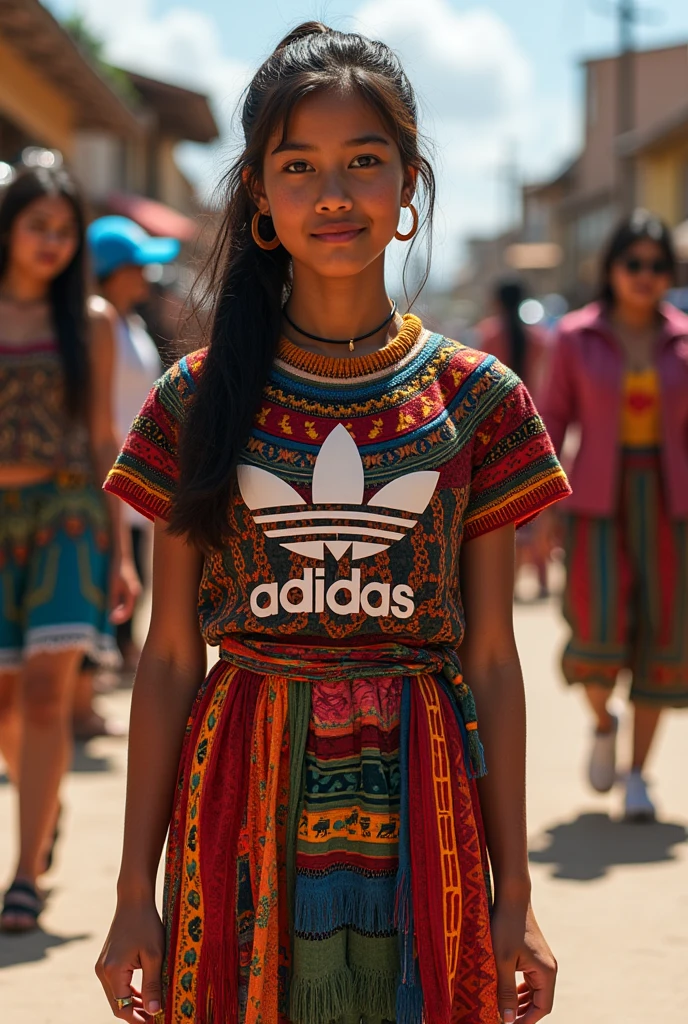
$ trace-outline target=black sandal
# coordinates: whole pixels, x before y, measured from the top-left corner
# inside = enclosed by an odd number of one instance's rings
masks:
[[[20,933],[34,930],[38,925],[38,919],[44,908],[44,902],[36,887],[26,880],[15,880],[5,893],[2,911],[0,915],[0,931]],[[8,924],[6,919],[9,915],[22,917],[28,919],[28,924]]]

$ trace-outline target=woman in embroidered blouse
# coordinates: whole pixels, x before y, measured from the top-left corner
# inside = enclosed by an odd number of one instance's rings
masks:
[[[79,665],[85,653],[97,660],[117,659],[109,611],[115,622],[130,616],[138,583],[128,552],[117,501],[105,502],[98,486],[118,446],[110,402],[113,345],[110,308],[102,301],[87,306],[84,255],[84,210],[73,181],[63,170],[40,169],[22,172],[3,194],[0,212],[0,749],[19,796],[20,846],[15,878],[4,896],[0,928],[21,932],[35,927],[44,903],[36,881],[49,865],[55,833],[60,780],[70,761],[72,703]]]
[[[155,386],[134,425],[106,486],[155,520],[153,617],[134,686],[124,847],[116,914],[97,969],[114,1014],[126,1021],[252,1022],[409,1021],[534,1024],[551,1010],[556,965],[531,912],[525,829],[523,687],[511,623],[514,530],[569,489],[524,385],[496,360],[424,330],[415,316],[398,316],[384,286],[384,253],[393,236],[409,241],[420,223],[413,201],[432,214],[434,176],[419,147],[414,94],[395,55],[383,44],[309,23],[292,32],[258,71],[247,91],[242,117],[246,148],[227,175],[228,202],[214,285],[214,322],[209,347],[179,361]],[[163,928],[154,901],[156,866],[170,824]],[[203,639],[220,647],[221,661],[206,679]],[[485,774],[472,693],[478,706],[490,775]],[[143,992],[131,989],[132,971],[143,967]],[[487,849],[496,888],[492,916]]]
[[[567,585],[563,610],[573,633],[562,658],[567,682],[582,683],[596,723],[589,765],[590,784],[600,793],[611,790],[617,778],[616,747],[620,710],[609,705],[621,669],[632,671],[630,699],[634,707],[634,735],[631,768],[626,780],[625,815],[630,820],[652,820],[656,814],[642,773],[663,708],[688,706],[688,318],[662,299],[674,278],[676,264],[669,228],[648,212],[639,209],[615,231],[604,256],[600,301],[567,316],[561,322],[550,379],[542,398],[542,413],[558,452],[569,425],[579,424],[582,440],[572,471],[573,497],[567,501]]]

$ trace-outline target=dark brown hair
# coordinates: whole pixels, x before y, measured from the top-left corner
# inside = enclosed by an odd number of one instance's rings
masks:
[[[209,348],[197,390],[190,407],[180,446],[180,481],[172,515],[172,529],[205,548],[219,547],[227,527],[227,514],[238,461],[250,433],[261,393],[270,372],[281,327],[282,308],[291,283],[291,257],[283,247],[264,252],[251,238],[251,222],[257,210],[250,187],[261,177],[266,146],[276,130],[286,132],[290,116],[300,101],[318,91],[347,88],[356,91],[378,113],[398,146],[404,166],[418,171],[418,198],[423,216],[421,234],[428,242],[428,257],[421,287],[427,278],[430,254],[430,233],[435,194],[434,171],[420,150],[415,95],[396,54],[387,46],[354,33],[337,32],[317,22],[304,23],[288,34],[256,73],[245,94],[241,115],[245,147],[224,178],[225,215],[210,270],[209,294],[214,309]],[[268,227],[265,238],[275,233]]]

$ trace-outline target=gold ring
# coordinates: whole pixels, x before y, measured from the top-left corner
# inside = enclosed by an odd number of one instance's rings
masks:
[[[120,1010],[128,1008],[134,1005],[134,998],[131,996],[120,998],[116,998],[115,1001],[118,1009]]]

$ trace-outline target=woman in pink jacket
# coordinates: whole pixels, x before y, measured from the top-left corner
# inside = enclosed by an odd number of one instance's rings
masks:
[[[616,778],[616,741],[620,717],[609,708],[609,699],[621,669],[631,670],[630,699],[634,707],[634,742],[631,769],[626,781],[625,814],[629,820],[653,820],[655,812],[642,772],[663,708],[688,706],[688,318],[662,299],[674,279],[675,257],[668,227],[645,211],[636,211],[614,234],[604,258],[600,301],[565,317],[561,323],[549,379],[539,407],[558,452],[570,425],[580,428],[580,447],[571,472],[572,495],[567,504],[567,583],[563,611],[573,633],[562,657],[566,681],[583,684],[596,724],[589,769],[590,783],[599,792],[611,790]]]

